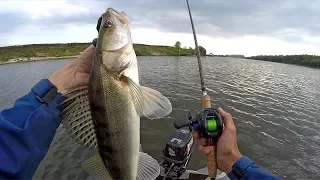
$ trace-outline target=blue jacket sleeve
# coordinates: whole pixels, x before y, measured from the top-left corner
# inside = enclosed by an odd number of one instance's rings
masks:
[[[250,180],[258,180],[256,179],[263,180],[279,180],[280,178],[274,176],[268,173],[263,169],[255,164],[252,160],[245,156],[242,156],[235,164],[235,166],[243,171],[241,179]],[[232,171],[228,173],[229,178],[233,180],[236,179],[238,179],[236,175],[233,171]]]
[[[60,124],[60,109],[58,108],[61,98],[61,94],[58,94],[48,105],[41,102],[41,99],[53,86],[48,79],[43,79],[36,84],[28,94],[16,100],[13,107],[2,111],[0,115],[0,179],[31,179],[38,166],[46,154],[49,148],[57,129]]]

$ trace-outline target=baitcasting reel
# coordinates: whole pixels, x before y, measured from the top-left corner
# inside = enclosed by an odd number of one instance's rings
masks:
[[[223,126],[223,122],[220,114],[216,109],[212,108],[205,108],[207,109],[203,109],[200,111],[194,116],[189,116],[189,120],[175,120],[174,125],[177,129],[182,127],[189,126],[193,127],[193,129],[199,132],[200,137],[204,137],[208,139],[207,144],[208,145],[214,145],[216,142],[218,137],[222,134]]]
[[[193,129],[199,132],[200,137],[204,137],[208,139],[207,145],[214,145],[218,137],[222,134],[223,126],[222,118],[221,117],[217,110],[210,108],[206,109],[203,109],[194,116],[188,115],[188,120],[176,120],[174,123],[174,127],[177,129],[175,133],[171,135],[166,144],[166,146],[162,153],[162,161],[160,164],[161,168],[161,172],[160,176],[164,177],[164,179],[188,179],[187,167],[192,154],[194,145],[194,141],[192,135]]]

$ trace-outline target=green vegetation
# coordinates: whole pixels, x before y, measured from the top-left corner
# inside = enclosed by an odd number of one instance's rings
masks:
[[[69,43],[67,44],[40,44],[20,45],[16,46],[0,47],[0,64],[10,61],[25,61],[35,59],[46,59],[50,58],[52,59],[62,57],[70,57],[78,55],[90,45],[90,43]],[[196,56],[196,50],[192,48],[181,48],[181,44],[178,40],[174,46],[159,46],[139,44],[133,44],[137,56]],[[205,55],[206,51],[202,46],[200,50],[201,51],[201,55]]]
[[[0,62],[5,62],[11,59],[24,58],[41,57],[45,58],[46,57],[51,57],[72,56],[77,55],[81,52],[90,44],[88,43],[70,43],[68,44],[35,44],[18,46],[0,47]]]
[[[222,57],[226,57],[239,58],[245,58],[245,56],[243,55],[233,54],[231,55],[208,55],[211,56]]]
[[[206,49],[204,47],[200,46],[199,47],[199,51],[201,56],[206,56]]]
[[[53,59],[61,57],[73,57],[78,55],[90,45],[90,43],[68,43],[66,44],[36,44],[13,46],[4,47],[0,47],[0,64],[3,63],[14,60],[14,62],[19,62],[36,59]],[[137,56],[196,56],[196,50],[190,47],[188,48],[185,47],[181,48],[181,42],[177,41],[173,46],[160,46],[140,44],[133,44]],[[247,59],[251,59],[267,61],[284,63],[305,66],[311,67],[320,68],[320,56],[310,55],[289,55],[267,56],[262,56],[258,56],[246,57]],[[246,58],[242,55],[217,55],[209,54],[208,56],[228,57],[241,58]],[[199,49],[201,56],[206,56],[206,49],[199,45]]]
[[[192,56],[196,55],[196,53],[195,49],[189,48],[180,48],[181,44],[182,43],[178,42],[173,46],[159,46],[153,45],[135,44],[133,45],[137,56],[154,56],[152,55],[159,56]]]
[[[276,56],[257,56],[247,57],[247,59],[251,59],[267,61],[284,63],[297,65],[310,67],[319,68],[320,68],[320,56],[310,55],[278,55]]]
[[[176,48],[181,48],[181,42],[179,41],[177,41],[174,46]]]

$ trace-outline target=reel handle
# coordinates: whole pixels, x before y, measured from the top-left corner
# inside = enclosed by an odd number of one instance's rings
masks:
[[[183,127],[190,126],[190,121],[186,120],[175,120],[174,123],[174,127],[177,129],[179,129]]]

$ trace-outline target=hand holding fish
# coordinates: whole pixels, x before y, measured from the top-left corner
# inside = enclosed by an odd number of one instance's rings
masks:
[[[91,44],[84,52],[71,63],[61,68],[48,77],[49,81],[56,86],[59,92],[63,94],[68,90],[66,89],[71,89],[78,86],[87,85],[89,82],[89,78],[90,72],[91,70],[95,47]]]
[[[80,56],[75,59],[72,63],[65,66],[55,72],[49,77],[49,81],[55,85],[58,89],[59,92],[63,94],[68,90],[66,89],[72,89],[79,86],[87,85],[89,82],[89,78],[93,60],[95,47],[97,39],[97,38],[93,40],[93,45],[91,45],[86,49],[83,52]],[[97,20],[96,30],[99,32],[102,16]]]

